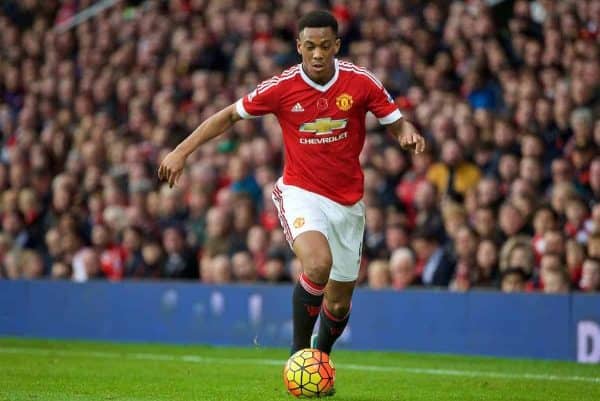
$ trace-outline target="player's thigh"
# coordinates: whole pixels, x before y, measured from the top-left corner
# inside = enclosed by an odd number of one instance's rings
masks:
[[[320,207],[318,198],[309,192],[293,186],[285,185],[280,178],[274,186],[272,197],[274,203],[277,210],[278,216],[288,242],[292,249],[296,238],[305,232],[314,231],[319,231],[326,239],[328,236],[328,226],[326,217]]]
[[[327,238],[320,231],[306,231],[298,236],[294,241],[293,246],[294,252],[301,262],[303,271],[310,279],[319,283],[323,283],[327,282],[330,272],[332,264],[332,255]]]
[[[322,200],[320,197],[299,188],[285,185],[280,179],[274,188],[273,200],[277,209],[279,218],[288,242],[301,262],[304,272],[311,279],[319,283],[326,283],[332,263],[332,257],[328,239],[328,230],[329,224],[320,204]]]
[[[330,275],[330,279],[340,282],[355,282],[358,276],[360,266],[365,224],[364,213],[364,207],[361,203],[350,207],[339,206],[335,211],[336,215],[331,218],[332,225],[330,229],[328,238],[333,258],[333,263]]]

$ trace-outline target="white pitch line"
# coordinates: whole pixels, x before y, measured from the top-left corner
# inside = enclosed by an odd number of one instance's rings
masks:
[[[185,355],[145,353],[90,351],[83,351],[60,349],[44,349],[21,347],[0,348],[0,353],[9,354],[43,355],[48,356],[101,358],[108,359],[122,359],[156,361],[166,361],[208,364],[212,363],[231,364],[241,364],[283,366],[286,361],[275,359],[235,358],[206,357],[197,355]],[[576,376],[571,375],[565,376],[548,374],[526,373],[512,373],[488,371],[403,367],[336,363],[337,368],[349,370],[380,372],[394,372],[425,375],[452,376],[478,378],[515,379],[545,381],[584,382],[600,384],[600,377]]]

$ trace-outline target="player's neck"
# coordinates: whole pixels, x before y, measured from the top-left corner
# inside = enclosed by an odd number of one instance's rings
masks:
[[[310,73],[309,71],[302,62],[301,67],[305,75],[312,81],[320,85],[324,85],[330,81],[335,75],[336,68],[335,67],[335,63],[332,63],[329,69],[324,71],[320,74],[316,75]]]

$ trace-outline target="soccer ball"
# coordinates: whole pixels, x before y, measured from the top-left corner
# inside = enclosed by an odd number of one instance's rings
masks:
[[[328,393],[333,388],[335,377],[335,368],[327,353],[311,348],[307,348],[294,353],[288,360],[284,368],[283,375],[284,383],[288,392],[297,397],[309,398],[322,396]]]

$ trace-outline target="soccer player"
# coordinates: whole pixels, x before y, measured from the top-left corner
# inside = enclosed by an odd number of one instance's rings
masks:
[[[365,208],[363,201],[363,174],[359,162],[359,156],[365,140],[365,117],[368,110],[397,138],[402,148],[418,153],[425,149],[425,141],[412,124],[404,119],[391,97],[376,77],[365,69],[335,58],[340,48],[337,20],[329,13],[324,11],[312,11],[299,20],[297,46],[302,62],[261,83],[251,93],[207,119],[163,159],[158,171],[158,177],[173,186],[181,175],[187,157],[202,144],[226,131],[237,121],[272,113],[277,117],[283,132],[285,151],[284,175],[276,182],[273,197],[286,238],[302,265],[302,272],[293,292],[293,352],[310,346],[311,336],[318,315],[321,320],[315,347],[328,354],[348,322],[352,296],[358,274],[364,230]]]

